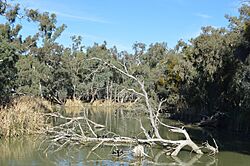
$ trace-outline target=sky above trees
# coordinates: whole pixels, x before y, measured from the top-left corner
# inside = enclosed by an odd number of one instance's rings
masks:
[[[70,36],[77,35],[83,36],[83,43],[87,46],[91,46],[94,42],[101,43],[106,40],[109,47],[116,45],[119,50],[126,50],[131,52],[133,43],[138,42],[143,42],[148,45],[157,42],[167,42],[169,47],[173,47],[180,38],[186,41],[192,37],[199,35],[201,27],[209,25],[217,27],[227,26],[228,22],[224,17],[225,13],[232,15],[237,15],[237,9],[240,5],[241,0],[128,0],[124,1],[110,0],[76,0],[72,1],[66,0],[18,0],[14,2],[20,3],[22,7],[33,8],[39,9],[41,11],[47,11],[57,14],[58,24],[66,23],[67,27],[59,42],[67,46],[71,44]],[[28,27],[23,33],[28,35],[32,32],[36,32],[36,26],[30,25],[27,23],[22,22],[23,25]]]

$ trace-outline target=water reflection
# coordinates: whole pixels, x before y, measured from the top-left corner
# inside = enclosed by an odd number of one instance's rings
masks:
[[[165,156],[166,152],[160,149],[153,149],[148,148],[147,153],[153,157],[151,158],[133,158],[130,152],[130,147],[122,147],[126,153],[125,155],[119,158],[111,155],[112,146],[104,146],[96,150],[88,156],[89,152],[94,147],[91,145],[82,147],[77,147],[65,148],[58,152],[52,153],[54,152],[45,153],[38,149],[40,142],[38,139],[30,138],[31,139],[24,138],[18,140],[12,141],[8,140],[1,142],[1,152],[0,165],[11,165],[15,166],[30,165],[38,165],[36,166],[45,165],[57,165],[64,166],[73,165],[77,166],[96,165],[161,165],[184,165],[188,166],[195,165],[209,166],[216,165],[248,165],[250,160],[248,155],[242,155],[230,152],[221,152],[218,156],[214,157],[203,155],[196,155],[186,151],[181,152],[179,157],[175,157]],[[152,154],[150,151],[152,150]]]
[[[233,144],[237,144],[237,151],[240,152],[242,148],[244,153],[250,144],[248,140],[244,141],[240,141],[234,137],[222,137],[223,133],[212,133],[217,139],[220,144],[221,151],[217,156],[199,155],[194,154],[187,151],[183,151],[176,157],[167,156],[165,151],[160,148],[145,147],[147,154],[151,157],[143,158],[133,158],[131,151],[133,147],[128,145],[127,146],[121,145],[105,145],[93,150],[94,144],[77,145],[64,147],[62,150],[56,152],[51,149],[45,151],[46,143],[41,144],[43,138],[25,137],[16,139],[0,140],[0,165],[22,166],[31,165],[39,166],[42,165],[58,165],[63,166],[74,165],[78,166],[95,165],[176,165],[184,165],[189,166],[193,165],[202,166],[215,166],[220,165],[233,166],[237,165],[246,166],[250,164],[250,158],[247,154],[228,151],[229,147],[234,147],[229,145],[229,141]],[[100,111],[102,110],[94,111],[89,109],[85,112],[90,119],[100,124],[104,124],[107,128],[103,130],[95,131],[100,135],[106,133],[106,130],[111,131],[124,136],[138,137],[143,135],[137,134],[141,131],[138,119],[140,119],[146,129],[150,129],[147,117],[142,113],[122,110],[110,111]],[[198,141],[205,140],[210,137],[208,133],[201,130],[188,129],[191,133],[192,138]],[[163,128],[160,128],[160,132],[163,133],[163,137],[175,139],[179,139],[180,135],[174,135],[170,133]],[[124,154],[118,157],[116,155],[112,155],[112,151],[116,148],[119,148],[123,150]],[[72,111],[71,116],[77,116],[82,114],[82,112],[74,113]],[[168,123],[175,123],[172,121],[164,121]]]
[[[43,164],[47,165],[51,165],[53,161],[48,160],[48,158],[44,152],[43,154],[39,148],[39,143],[41,140],[37,138],[33,137],[24,137],[16,139],[0,140],[0,164],[1,166],[10,165],[16,166],[29,165],[37,165],[39,162],[39,165],[43,165]]]

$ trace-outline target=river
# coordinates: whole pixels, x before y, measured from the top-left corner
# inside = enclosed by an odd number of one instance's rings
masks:
[[[190,166],[192,165],[199,166],[250,166],[250,145],[249,136],[244,135],[240,135],[236,133],[230,133],[214,131],[213,132],[195,128],[187,128],[193,141],[200,144],[207,140],[212,144],[211,138],[214,137],[217,141],[220,150],[219,154],[212,156],[207,154],[201,155],[194,154],[187,150],[181,151],[177,157],[166,156],[160,148],[145,147],[145,152],[151,157],[145,158],[133,158],[131,150],[134,147],[128,146],[120,146],[118,147],[110,145],[106,146],[102,146],[90,153],[90,151],[95,146],[91,144],[85,145],[81,145],[67,146],[58,151],[48,149],[47,150],[48,144],[42,136],[30,136],[0,140],[0,166],[65,166],[76,166],[95,165],[99,166],[106,165],[182,165]],[[96,131],[99,135],[106,133],[106,130],[125,136],[138,137],[142,136],[138,120],[140,117],[146,129],[149,127],[145,114],[135,112],[120,110],[108,110],[104,111],[96,109],[87,110],[89,119],[106,126],[105,130]],[[172,139],[177,139],[183,137],[179,135],[173,135],[167,132],[165,128],[160,128],[163,137],[169,137]],[[119,156],[111,155],[115,148],[123,149],[123,155]],[[178,124],[175,122],[162,118],[165,123]],[[81,113],[70,112],[71,116],[79,116]]]

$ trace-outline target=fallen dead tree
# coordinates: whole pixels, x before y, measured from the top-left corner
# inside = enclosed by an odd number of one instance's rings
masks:
[[[120,68],[99,58],[93,58],[90,60],[96,60],[102,63],[103,65],[116,70],[127,77],[133,80],[139,85],[140,91],[136,91],[135,89],[129,88],[127,90],[132,92],[142,99],[145,105],[145,109],[148,115],[149,122],[152,127],[153,134],[149,134],[140,121],[141,128],[146,138],[134,138],[119,136],[113,133],[113,135],[109,136],[101,137],[96,134],[93,128],[100,127],[104,127],[104,125],[98,124],[88,119],[86,115],[79,117],[65,117],[57,113],[45,114],[50,117],[60,118],[65,120],[66,122],[51,128],[46,131],[51,136],[50,138],[51,142],[56,144],[61,143],[58,145],[58,149],[69,143],[81,144],[94,143],[98,144],[90,151],[93,151],[103,144],[132,144],[136,147],[141,147],[140,144],[159,145],[166,149],[166,155],[177,156],[182,149],[186,146],[190,147],[192,151],[198,154],[203,154],[202,150],[203,146],[200,147],[192,141],[189,135],[185,129],[168,125],[163,123],[159,119],[159,112],[163,103],[166,101],[164,100],[160,101],[157,107],[154,108],[146,91],[144,86],[144,82],[129,73],[125,64],[119,64],[123,67]],[[182,134],[186,139],[180,140],[171,140],[163,138],[159,132],[159,125],[163,126],[168,130],[172,132]],[[207,143],[203,145],[212,152],[209,154],[214,154],[218,153],[218,148],[215,142],[216,147],[213,147]],[[135,156],[146,156],[144,152],[143,148],[134,149],[135,152]]]
[[[120,136],[114,133],[109,137],[105,136],[99,136],[95,133],[95,129],[101,127],[101,128],[105,126],[101,125],[94,122],[90,120],[85,116],[68,118],[70,117],[65,117],[60,114],[56,113],[50,113],[45,115],[47,116],[66,120],[67,122],[61,124],[47,129],[46,133],[49,135],[49,139],[52,144],[58,147],[56,151],[69,144],[80,144],[97,143],[97,146],[93,147],[93,152],[97,148],[102,145],[115,145],[113,144],[120,145],[133,145],[133,147],[137,147],[137,145],[161,145],[166,151],[165,155],[177,156],[180,151],[183,147],[187,146],[191,147],[192,151],[196,152],[198,154],[203,154],[201,149],[205,148],[209,150],[209,154],[214,154],[218,153],[218,146],[214,147],[205,142],[203,147],[199,147],[193,142],[185,129],[181,128],[174,127],[166,125],[161,122],[159,123],[169,128],[171,132],[180,133],[185,136],[185,140],[170,140],[162,138],[152,137],[146,136],[149,138],[135,138]],[[139,148],[135,150],[135,156],[146,156],[143,148]]]

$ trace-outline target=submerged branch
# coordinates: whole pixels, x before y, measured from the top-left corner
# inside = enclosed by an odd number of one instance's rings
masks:
[[[142,130],[147,139],[151,139],[151,137],[143,126],[140,118],[139,123],[140,121],[140,127]]]
[[[168,155],[177,156],[181,149],[185,146],[189,146],[195,152],[199,154],[204,154],[201,150],[191,139],[189,135],[185,129],[166,125],[172,132],[184,134],[185,138],[184,140],[172,140],[161,138],[152,138],[147,132],[140,121],[141,128],[147,138],[141,139],[143,138],[137,138],[125,137],[116,135],[115,137],[98,137],[88,122],[92,121],[88,119],[84,113],[84,117],[77,117],[71,118],[67,117],[57,114],[57,116],[54,114],[49,114],[54,116],[63,118],[69,120],[63,124],[50,128],[47,133],[52,135],[51,141],[55,143],[61,143],[62,145],[66,144],[70,141],[73,142],[77,142],[82,144],[89,143],[99,143],[100,145],[104,143],[119,144],[127,144],[132,145],[130,144],[136,145],[140,144],[161,145],[169,151]],[[69,122],[71,123],[76,120],[85,120],[85,124],[77,123],[78,128],[80,129],[80,133],[77,132],[77,128],[74,125],[70,127],[68,126]],[[95,137],[88,136],[89,131]],[[85,125],[84,131],[82,125]],[[165,124],[162,121],[161,124]],[[66,128],[61,126],[67,126]],[[96,147],[97,148],[100,146]]]

